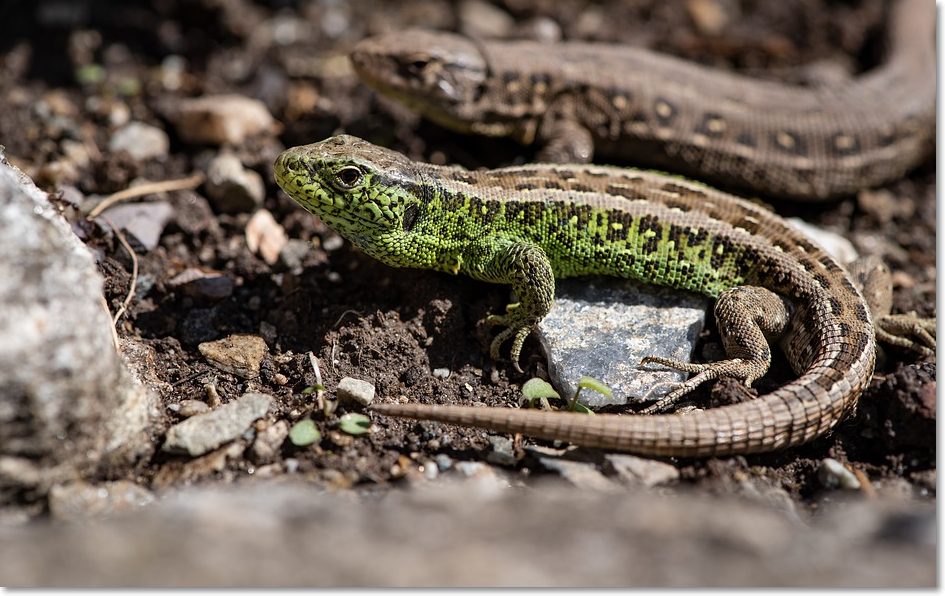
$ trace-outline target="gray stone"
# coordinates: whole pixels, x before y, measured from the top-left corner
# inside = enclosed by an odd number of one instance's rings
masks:
[[[267,349],[265,341],[259,336],[248,334],[235,334],[219,340],[198,344],[198,350],[207,359],[209,363],[221,370],[246,378],[255,378],[259,376],[262,361],[266,355]]]
[[[178,135],[184,142],[196,144],[240,144],[253,135],[275,131],[278,127],[265,105],[261,101],[238,95],[213,95],[177,101],[166,110],[166,115],[174,125]]]
[[[141,245],[149,251],[154,249],[158,244],[162,233],[166,225],[174,215],[174,208],[167,201],[156,201],[152,202],[133,203],[117,205],[108,209],[103,216],[113,225],[134,236]]]
[[[257,462],[269,462],[274,460],[279,453],[281,447],[288,435],[290,430],[287,422],[283,420],[279,420],[273,424],[266,425],[257,435],[252,448],[254,457]]]
[[[479,38],[504,38],[510,35],[515,25],[515,21],[512,16],[500,8],[481,0],[462,0],[459,7],[460,31],[467,36]]]
[[[859,255],[856,249],[848,239],[841,235],[813,225],[799,218],[787,218],[788,222],[823,248],[843,266],[857,259]]]
[[[294,238],[290,238],[280,250],[278,258],[280,264],[286,269],[292,271],[301,271],[304,260],[311,251],[312,247],[310,242],[303,240]]]
[[[207,170],[206,192],[217,212],[230,213],[249,212],[254,210],[261,205],[265,196],[265,188],[261,176],[255,171],[245,168],[237,156],[227,153],[223,153],[214,158],[210,163]]]
[[[678,470],[675,466],[659,461],[626,454],[608,453],[605,457],[617,473],[619,478],[629,485],[642,485],[648,487],[652,487],[677,481],[680,475]]]
[[[231,277],[223,273],[203,271],[196,268],[188,268],[168,281],[169,286],[180,290],[186,295],[194,298],[212,300],[222,300],[232,295],[235,284]]]
[[[558,283],[555,305],[539,326],[539,338],[548,357],[548,370],[552,383],[562,396],[567,398],[573,395],[582,376],[595,377],[613,390],[612,399],[587,389],[581,391],[580,402],[590,407],[637,402],[659,383],[678,382],[686,378],[685,374],[656,367],[637,368],[640,360],[649,354],[689,361],[697,338],[704,325],[709,300],[696,294],[620,280],[589,278],[562,281]]]
[[[596,465],[590,462],[568,458],[569,452],[564,452],[539,446],[530,446],[525,449],[535,455],[539,463],[547,469],[558,473],[561,477],[580,489],[603,491],[611,491],[619,489],[619,485],[599,471]]]
[[[511,466],[517,463],[513,450],[513,440],[507,437],[496,435],[490,435],[487,437],[493,449],[487,454],[486,459],[488,462],[499,465]]]
[[[169,140],[167,134],[161,129],[154,126],[139,122],[130,122],[114,132],[109,142],[109,150],[113,152],[124,151],[137,160],[144,161],[153,158],[166,157],[169,151]]]
[[[191,399],[181,400],[178,409],[178,413],[184,417],[191,417],[197,415],[206,413],[210,411],[210,407],[207,403],[200,401]]]
[[[146,489],[129,481],[106,482],[98,485],[93,485],[79,481],[52,487],[49,496],[49,505],[52,516],[61,519],[79,519],[128,512],[150,504],[155,500],[154,495]]]
[[[339,383],[336,390],[337,395],[339,399],[353,401],[363,406],[367,406],[371,404],[375,396],[375,387],[370,383],[366,381],[349,377],[344,377]]]
[[[550,481],[539,490],[503,490],[481,495],[457,476],[453,486],[390,492],[382,497],[359,498],[348,491],[336,492],[283,479],[213,487],[199,486],[172,493],[136,513],[79,524],[33,524],[0,528],[0,576],[9,587],[171,587],[344,587],[359,586],[412,587],[507,586],[670,587],[934,587],[937,581],[935,504],[870,501],[823,505],[813,523],[799,523],[768,507],[739,498],[700,493],[667,496],[646,491],[578,491]]]
[[[234,401],[223,405],[208,413],[196,415],[171,427],[167,432],[164,450],[172,452],[184,452],[195,457],[206,453],[241,436],[251,425],[256,420],[262,417],[268,412],[272,402],[272,397],[261,393],[247,393]]]
[[[28,483],[36,489],[31,495],[40,496],[58,479],[92,474],[98,467],[120,466],[148,453],[154,448],[145,430],[158,415],[155,397],[128,374],[113,344],[111,315],[102,307],[102,281],[93,258],[45,196],[23,173],[7,163],[0,151],[0,490]]]

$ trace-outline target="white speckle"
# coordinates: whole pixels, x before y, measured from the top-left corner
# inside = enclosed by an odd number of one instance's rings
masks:
[[[794,137],[790,134],[783,131],[779,131],[776,136],[777,143],[781,146],[785,148],[790,149],[795,146],[795,141]]]

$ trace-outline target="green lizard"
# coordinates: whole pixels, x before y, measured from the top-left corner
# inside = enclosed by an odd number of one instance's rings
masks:
[[[384,404],[373,407],[376,412],[464,424],[599,447],[653,454],[702,455],[767,451],[805,442],[831,428],[853,405],[870,380],[874,364],[874,329],[868,305],[848,274],[830,256],[774,214],[748,202],[699,184],[646,171],[595,166],[530,165],[487,171],[472,171],[414,162],[399,153],[344,135],[283,152],[274,165],[276,180],[289,196],[367,253],[390,266],[432,269],[510,285],[520,300],[488,321],[504,328],[491,343],[491,356],[498,360],[501,347],[511,341],[511,359],[517,368],[523,341],[552,306],[556,278],[593,274],[611,275],[700,292],[717,299],[714,313],[729,359],[709,364],[690,364],[652,356],[646,360],[697,374],[673,390],[662,402],[667,405],[706,381],[727,375],[750,384],[766,372],[772,355],[766,337],[777,338],[800,378],[756,400],[683,416],[598,416],[503,409]],[[933,323],[892,320],[888,328],[900,342],[920,350],[934,349]]]

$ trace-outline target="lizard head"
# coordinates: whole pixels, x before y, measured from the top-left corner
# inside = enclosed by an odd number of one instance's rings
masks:
[[[275,182],[294,200],[344,237],[372,256],[385,263],[396,266],[420,266],[406,246],[417,240],[410,235],[423,206],[421,200],[423,193],[418,166],[404,155],[369,143],[353,136],[339,135],[314,144],[290,148],[283,152],[274,163]]]
[[[451,128],[466,129],[469,122],[477,120],[473,111],[488,79],[489,71],[487,60],[474,41],[456,34],[419,30],[410,30],[366,39],[357,44],[350,57],[355,70],[364,82],[379,92],[393,97],[438,123]]]

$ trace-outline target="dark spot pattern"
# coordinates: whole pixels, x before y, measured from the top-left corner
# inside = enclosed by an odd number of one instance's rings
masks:
[[[646,200],[646,195],[638,190],[617,185],[608,185],[606,189],[607,194],[619,196],[632,200]]]

